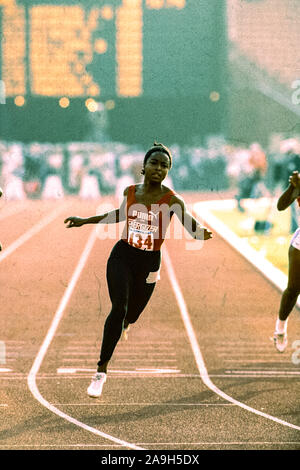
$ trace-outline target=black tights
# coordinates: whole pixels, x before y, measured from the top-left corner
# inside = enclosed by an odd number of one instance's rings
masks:
[[[150,272],[155,272],[159,270],[161,257],[159,251],[151,252],[147,252],[139,250],[130,246],[125,242],[119,241],[114,247],[107,263],[107,278],[109,293],[112,304],[112,308],[105,322],[100,356],[100,360],[97,366],[102,366],[110,360],[122,333],[122,329],[124,318],[130,324],[136,322],[142,312],[145,308],[155,288],[155,282],[147,283],[146,280]]]

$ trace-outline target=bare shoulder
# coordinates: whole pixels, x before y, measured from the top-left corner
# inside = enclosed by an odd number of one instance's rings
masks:
[[[174,191],[173,189],[168,187],[164,185],[161,186],[163,192],[166,193],[170,192],[170,191],[174,192]]]

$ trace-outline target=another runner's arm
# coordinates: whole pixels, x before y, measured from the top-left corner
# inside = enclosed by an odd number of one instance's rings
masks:
[[[63,222],[68,224],[66,228],[77,227],[88,224],[96,224],[100,223],[107,224],[117,223],[126,220],[126,205],[127,201],[128,187],[124,191],[124,198],[121,204],[120,208],[110,211],[106,213],[85,218],[75,216],[69,217]]]
[[[212,238],[212,232],[208,229],[200,224],[200,222],[195,219],[191,213],[187,210],[186,205],[183,199],[177,196],[173,196],[171,200],[171,205],[170,209],[173,214],[174,212],[182,224],[188,232],[194,239],[205,240]]]
[[[300,195],[300,175],[298,171],[294,171],[292,175],[289,178],[289,186],[283,194],[282,194],[278,200],[277,205],[278,210],[280,211],[284,210],[290,206]]]

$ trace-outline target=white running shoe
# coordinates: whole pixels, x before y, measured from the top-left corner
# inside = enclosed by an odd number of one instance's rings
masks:
[[[130,325],[128,325],[125,329],[124,326],[122,332],[122,336],[125,342],[126,341],[128,340],[128,333],[130,329]]]
[[[284,352],[286,348],[288,343],[287,334],[286,332],[282,333],[277,333],[275,330],[273,338],[274,344],[277,350],[282,353],[283,352]]]
[[[106,373],[98,372],[97,372],[92,379],[91,383],[87,390],[88,395],[91,397],[97,398],[101,396],[103,386],[106,381]]]

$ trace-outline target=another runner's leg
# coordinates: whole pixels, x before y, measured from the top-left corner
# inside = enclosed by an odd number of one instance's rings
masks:
[[[300,292],[300,278],[299,274],[300,270],[300,251],[292,246],[289,247],[289,262],[288,285],[282,295],[278,317],[276,321],[274,336],[274,345],[279,352],[284,352],[288,344],[287,329],[288,318],[296,303]]]
[[[290,246],[289,251],[289,266],[288,281],[288,285],[282,296],[280,308],[279,313],[279,320],[286,321],[288,317],[295,305],[300,292],[300,274],[299,276],[300,268],[300,251],[292,246]]]

